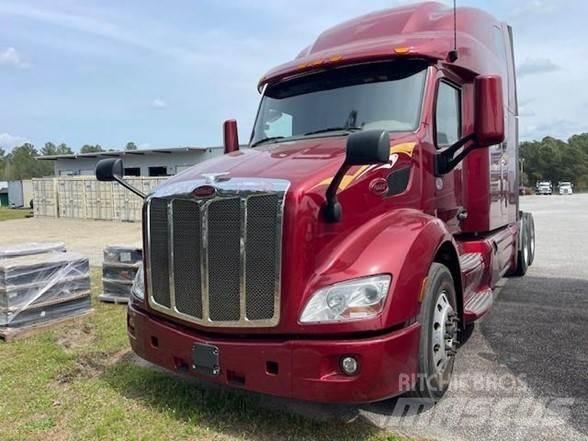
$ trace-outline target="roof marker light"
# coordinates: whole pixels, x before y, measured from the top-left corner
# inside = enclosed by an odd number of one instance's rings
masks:
[[[395,53],[400,55],[409,53],[410,51],[410,47],[398,47],[393,49]]]

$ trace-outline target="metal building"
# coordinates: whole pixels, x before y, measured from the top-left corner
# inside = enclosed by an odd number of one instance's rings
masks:
[[[116,151],[89,153],[82,153],[37,157],[37,160],[54,161],[55,176],[85,176],[94,175],[95,165],[101,159],[112,157],[121,157],[124,162],[126,176],[162,177],[174,175],[186,169],[195,164],[223,153],[223,146],[214,147],[185,147]]]
[[[5,181],[0,181],[0,207],[6,207],[9,205],[8,192],[8,183]]]

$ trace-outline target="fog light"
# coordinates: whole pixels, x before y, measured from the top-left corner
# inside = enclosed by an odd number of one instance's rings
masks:
[[[340,363],[340,367],[343,373],[347,375],[354,375],[358,372],[359,368],[359,364],[356,358],[351,356],[345,356],[341,358]]]

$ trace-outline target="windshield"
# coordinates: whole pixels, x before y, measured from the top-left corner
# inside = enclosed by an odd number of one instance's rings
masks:
[[[427,64],[421,61],[412,61],[406,60],[365,65],[336,69],[284,82],[268,88],[263,96],[251,141],[252,145],[268,140],[315,135],[321,133],[365,129],[382,129],[390,131],[414,131],[418,125],[425,81]]]

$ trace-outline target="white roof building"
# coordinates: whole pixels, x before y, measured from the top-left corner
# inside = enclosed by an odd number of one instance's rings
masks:
[[[94,175],[95,166],[99,160],[111,157],[120,157],[124,161],[125,176],[170,176],[178,173],[197,163],[222,154],[223,146],[207,147],[191,147],[162,148],[86,153],[79,153],[37,157],[36,160],[54,161],[54,170],[55,176],[67,176]]]

